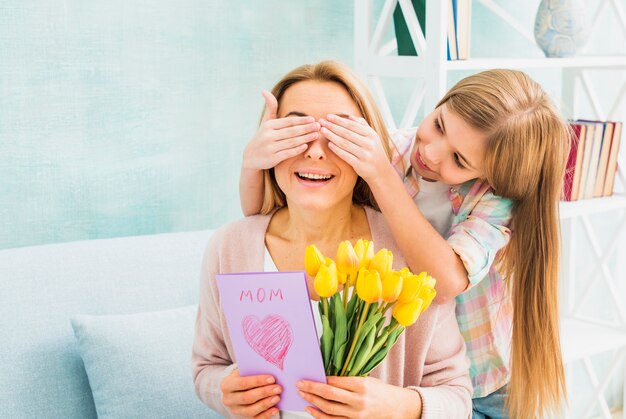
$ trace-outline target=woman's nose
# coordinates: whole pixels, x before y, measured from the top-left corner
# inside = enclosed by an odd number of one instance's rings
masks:
[[[305,157],[314,160],[321,160],[326,158],[326,144],[328,140],[322,137],[310,142],[305,152]]]

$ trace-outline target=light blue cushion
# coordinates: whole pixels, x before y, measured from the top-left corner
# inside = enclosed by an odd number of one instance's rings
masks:
[[[74,317],[71,322],[78,344],[78,350],[83,360],[99,418],[195,418],[220,417],[196,398],[191,373],[191,349],[193,340],[196,309],[193,305],[170,310],[126,315],[106,315],[102,316],[82,315]]]

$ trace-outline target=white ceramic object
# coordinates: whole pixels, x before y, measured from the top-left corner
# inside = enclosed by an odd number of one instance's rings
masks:
[[[537,43],[544,52],[547,57],[568,57],[573,56],[583,47],[587,40],[589,31],[588,19],[583,2],[579,0],[542,0],[538,9],[535,22],[534,34]]]

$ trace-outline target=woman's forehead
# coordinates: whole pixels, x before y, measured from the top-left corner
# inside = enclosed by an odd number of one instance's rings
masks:
[[[283,117],[290,113],[302,114],[312,116],[318,119],[324,117],[330,113],[336,114],[351,115],[361,117],[361,113],[357,105],[344,86],[336,82],[303,81],[290,86],[285,92],[280,100],[278,116]]]

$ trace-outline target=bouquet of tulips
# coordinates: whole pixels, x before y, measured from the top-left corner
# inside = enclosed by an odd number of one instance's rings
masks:
[[[393,253],[384,248],[374,254],[374,242],[359,239],[354,247],[348,240],[340,243],[335,261],[323,255],[315,245],[306,247],[305,266],[307,274],[314,278],[314,289],[320,297],[319,307],[323,330],[320,343],[326,374],[342,376],[366,376],[381,363],[406,327],[412,325],[431,303],[436,294],[434,288],[435,280],[424,272],[416,276],[406,268],[394,272],[392,268]],[[391,317],[385,315],[391,308]]]

